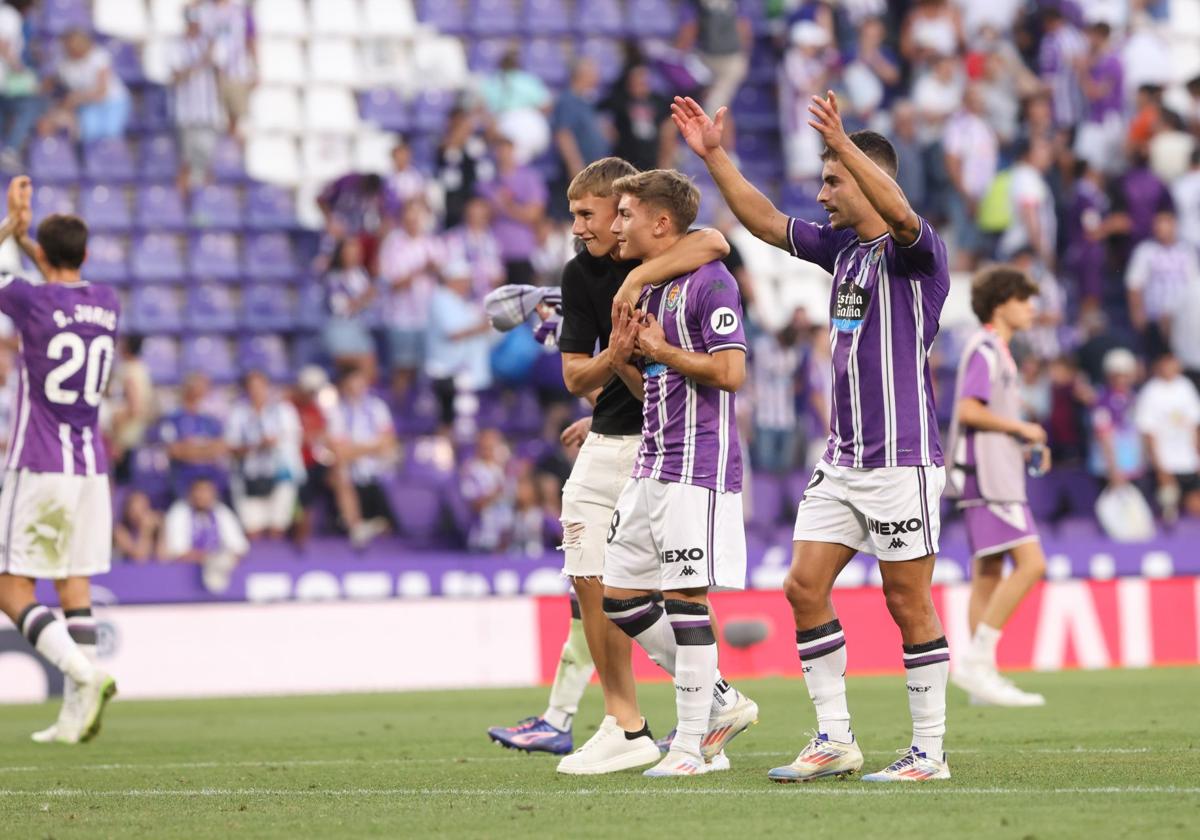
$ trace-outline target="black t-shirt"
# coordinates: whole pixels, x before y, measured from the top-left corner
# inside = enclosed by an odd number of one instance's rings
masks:
[[[639,264],[636,260],[619,262],[607,257],[597,258],[584,250],[567,263],[563,271],[561,287],[563,321],[558,343],[560,351],[592,355],[598,343],[601,350],[607,347],[612,328],[611,313],[613,297],[631,270]],[[629,390],[620,377],[614,375],[601,391],[593,412],[592,431],[598,434],[615,435],[637,435],[641,433],[643,420],[642,403]]]

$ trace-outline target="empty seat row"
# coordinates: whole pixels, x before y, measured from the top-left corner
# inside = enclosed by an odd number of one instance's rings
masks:
[[[312,311],[301,319],[297,294],[273,285],[257,283],[234,290],[228,286],[206,283],[190,287],[186,291],[171,286],[151,285],[134,289],[122,314],[122,329],[143,334],[194,332],[200,333],[231,332],[237,330],[253,332],[285,331],[314,326]]]
[[[308,270],[301,264],[288,237],[280,232],[249,236],[243,249],[239,244],[240,237],[232,233],[205,233],[193,236],[186,242],[185,237],[163,232],[137,234],[129,244],[120,236],[97,234],[90,238],[87,259],[83,267],[83,274],[94,281],[118,284],[157,282],[184,283],[193,278],[230,281],[246,278],[253,280],[291,281],[305,276]]]
[[[291,381],[294,369],[287,341],[282,336],[269,334],[245,335],[235,341],[221,336],[203,335],[178,339],[163,334],[147,337],[142,347],[142,358],[150,369],[152,380],[159,386],[178,384],[183,375],[194,371],[203,372],[218,384],[229,384],[248,371],[261,370],[276,381]]]
[[[614,36],[671,38],[676,33],[678,26],[677,8],[670,0],[541,0],[418,0],[417,13],[420,20],[446,33],[476,36],[594,34]]]

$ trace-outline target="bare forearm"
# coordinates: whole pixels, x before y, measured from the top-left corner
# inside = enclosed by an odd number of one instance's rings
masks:
[[[920,220],[912,209],[899,185],[861,150],[851,142],[847,142],[836,150],[841,162],[859,185],[868,201],[888,226],[893,236],[902,246],[916,241],[920,233]]]
[[[595,390],[603,387],[614,374],[609,365],[607,350],[589,358],[580,354],[562,354],[562,361],[564,382],[572,395],[582,397]]]
[[[1020,433],[1021,421],[1001,416],[990,410],[985,404],[974,398],[964,398],[959,401],[957,406],[960,423],[969,428],[981,431],[999,432],[1016,435]]]
[[[644,402],[644,380],[640,371],[634,365],[627,363],[616,365],[616,374],[637,399]]]
[[[716,229],[703,229],[684,236],[663,253],[641,264],[631,271],[627,281],[641,286],[652,285],[692,272],[713,261],[724,259],[730,253],[730,247],[724,236]]]
[[[730,364],[730,359],[724,352],[711,354],[703,352],[687,351],[672,345],[667,345],[659,352],[656,360],[700,384],[732,392],[736,392],[744,382],[744,354],[741,354],[743,362],[739,371],[738,366]]]
[[[727,204],[741,223],[756,237],[779,248],[787,248],[787,231],[788,217],[777,209],[771,201],[741,174],[723,149],[719,148],[711,151],[705,158],[706,165]]]

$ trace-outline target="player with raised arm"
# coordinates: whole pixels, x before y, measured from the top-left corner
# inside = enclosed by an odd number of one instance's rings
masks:
[[[601,598],[606,537],[619,493],[632,471],[642,430],[641,374],[627,363],[637,329],[629,312],[613,324],[613,296],[628,276],[653,284],[685,273],[728,254],[728,244],[716,230],[694,231],[649,261],[623,260],[617,254],[617,238],[611,229],[617,214],[618,198],[611,187],[617,179],[637,172],[627,161],[609,157],[591,163],[572,180],[568,191],[574,234],[585,247],[564,267],[561,294],[562,322],[557,340],[562,356],[564,380],[571,393],[594,402],[592,422],[563,493],[564,573],[573,581],[584,635],[604,693],[605,716],[595,735],[577,751],[563,758],[557,769],[565,774],[600,774],[632,768],[658,760],[659,754],[639,709],[630,661],[630,642],[604,615]],[[581,676],[583,649],[569,638],[564,650],[574,667],[558,670],[547,712],[512,727],[491,727],[488,735],[499,743],[528,751],[569,752],[571,748],[571,719],[586,683]],[[546,296],[536,291],[516,299],[493,293],[522,307],[534,306]],[[523,322],[529,313],[506,320]]]
[[[112,513],[106,453],[98,426],[98,410],[114,360],[119,301],[111,287],[90,285],[79,276],[86,255],[88,230],[82,218],[53,214],[39,224],[36,243],[28,238],[32,184],[24,175],[13,180],[8,193],[8,215],[0,225],[0,242],[12,235],[41,268],[46,283],[37,285],[9,274],[0,279],[0,310],[12,319],[20,338],[18,403],[0,499],[0,609],[11,618],[32,646],[67,676],[63,705],[56,724],[34,735],[35,741],[73,743],[90,740],[99,730],[104,706],[116,693],[115,681],[95,665],[96,627],[92,617],[89,578],[110,570]],[[36,580],[53,580],[66,622],[36,600]]]
[[[746,551],[741,494],[742,468],[733,395],[745,381],[745,341],[738,285],[724,265],[715,260],[689,273],[649,286],[639,302],[636,347],[622,342],[618,362],[636,357],[644,395],[642,436],[631,478],[622,489],[608,529],[604,573],[604,612],[674,678],[678,723],[669,751],[645,776],[686,776],[703,774],[727,743],[757,720],[758,706],[723,680],[717,668],[718,652],[707,599],[710,588],[742,589],[745,585]],[[689,178],[675,171],[655,170],[619,179],[613,188],[621,197],[614,226],[623,259],[651,259],[678,243],[696,217],[700,193]],[[652,597],[657,590],[664,596],[661,607]],[[628,321],[629,311],[622,309],[620,323]]]
[[[1028,275],[1014,266],[998,265],[979,271],[972,285],[971,306],[984,327],[968,341],[959,368],[948,450],[951,457],[950,482],[964,515],[973,564],[969,613],[972,641],[967,653],[957,662],[952,680],[976,701],[991,705],[1024,707],[1045,705],[1044,696],[1019,689],[998,673],[995,653],[1005,623],[1045,571],[1045,559],[1026,496],[1025,465],[1028,460],[1036,473],[1049,469],[1046,431],[1039,425],[1021,420],[1021,380],[1008,346],[1014,333],[1032,327],[1035,311],[1032,299],[1039,289]],[[1014,569],[1006,578],[1003,574],[1005,554],[1012,557]]]
[[[829,223],[821,225],[786,216],[741,175],[721,145],[724,108],[712,120],[693,99],[676,98],[672,116],[690,148],[701,157],[733,212],[753,235],[833,274],[830,308],[833,385],[829,444],[798,506],[792,564],[784,588],[795,618],[797,648],[818,722],[817,731],[792,764],[770,770],[769,778],[783,783],[858,772],[864,759],[852,733],[845,691],[846,640],[830,599],[834,580],[859,550],[878,557],[886,604],[901,633],[914,738],[889,767],[863,778],[870,781],[919,781],[950,778],[943,748],[949,651],[930,588],[940,529],[939,500],[945,480],[928,358],[950,282],[945,245],[929,223],[915,214],[895,180],[897,156],[889,140],[872,131],[845,133],[833,92],[811,98],[809,124],[824,140],[822,183],[817,199],[829,213]],[[638,292],[631,286],[621,291],[624,300]]]

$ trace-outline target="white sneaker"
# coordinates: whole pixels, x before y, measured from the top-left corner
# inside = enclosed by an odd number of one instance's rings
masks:
[[[656,761],[660,756],[658,748],[649,736],[643,735],[630,739],[613,716],[606,716],[595,734],[575,752],[562,758],[557,767],[557,772],[572,775],[597,775],[635,768]]]
[[[107,703],[117,694],[117,688],[114,678],[103,672],[97,671],[93,680],[78,686],[78,699],[75,709],[57,723],[57,739],[59,743],[80,743],[89,741],[97,735],[100,729],[102,715]]]
[[[930,757],[913,747],[898,751],[901,757],[883,770],[863,776],[863,782],[914,782],[951,779],[950,770],[943,754],[941,760]]]
[[[653,778],[703,775],[709,771],[709,765],[700,757],[682,751],[670,750],[658,764],[643,772],[644,776]]]
[[[1010,682],[989,666],[970,663],[965,663],[952,674],[952,682],[970,695],[972,705],[1000,706],[1005,707],[1035,707],[1045,705],[1045,698],[1040,694],[1023,691]]]
[[[712,759],[706,762],[707,767],[705,772],[715,772],[726,771],[731,768],[731,762],[723,750]]]
[[[813,733],[814,737],[790,765],[774,768],[768,772],[768,778],[779,783],[805,782],[827,777],[844,777],[859,771],[863,764],[863,756],[857,742],[853,740],[849,743],[831,741],[824,733]]]
[[[352,547],[357,550],[365,549],[374,539],[387,531],[389,527],[388,522],[381,518],[372,518],[361,522],[357,525],[350,529],[350,539]]]
[[[708,730],[701,742],[701,753],[705,760],[710,760],[723,751],[735,737],[757,722],[758,718],[758,705],[740,691],[737,701],[719,714],[710,717]]]

